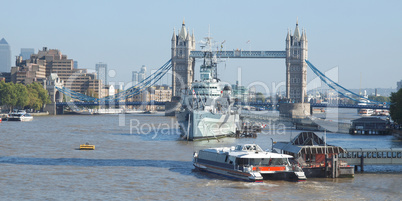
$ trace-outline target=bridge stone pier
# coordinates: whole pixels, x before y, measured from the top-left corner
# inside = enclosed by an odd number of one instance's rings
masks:
[[[286,95],[288,102],[280,105],[280,112],[292,118],[303,117],[310,114],[310,105],[307,101],[307,65],[306,61],[308,57],[308,43],[305,29],[300,32],[297,20],[293,36],[289,29],[286,38],[286,44],[285,51],[244,51],[240,50],[226,51],[214,51],[213,53],[219,58],[275,59],[285,59],[286,69]],[[186,29],[184,20],[181,29],[178,34],[174,31],[171,41],[172,71],[172,101],[166,104],[166,116],[173,116],[175,109],[178,109],[180,97],[182,92],[190,88],[194,78],[195,58],[204,58],[204,51],[195,51],[195,38],[193,32],[191,36]]]
[[[58,107],[57,108],[56,103],[61,102],[63,102],[63,93],[62,93],[56,89],[56,87],[61,88],[64,86],[64,81],[63,81],[59,78],[57,74],[52,73],[47,79],[46,82],[46,90],[48,91],[51,102],[50,104],[46,104],[46,106],[44,108],[45,111],[49,112],[50,115],[62,114],[63,112],[63,106]]]

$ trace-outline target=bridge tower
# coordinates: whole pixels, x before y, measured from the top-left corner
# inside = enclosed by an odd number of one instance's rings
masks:
[[[173,31],[173,35],[171,41],[171,55],[172,61],[171,59],[172,67],[172,97],[180,97],[183,89],[185,90],[190,88],[192,83],[194,80],[194,72],[195,62],[194,58],[191,58],[190,55],[191,51],[195,50],[195,42],[194,31],[191,36],[189,32],[190,31],[186,30],[184,19],[182,25],[180,32],[176,36],[175,30]]]
[[[297,103],[302,103],[307,102],[307,64],[305,61],[308,57],[308,43],[306,33],[304,29],[300,35],[297,19],[295,30],[293,36],[289,30],[286,38],[286,95],[288,99],[292,102]]]
[[[64,87],[64,81],[59,78],[57,74],[51,73],[51,75],[47,78],[45,87],[49,94],[49,99],[50,97],[51,103],[46,105],[44,109],[44,110],[49,112],[50,115],[54,115],[58,114],[63,113],[63,108],[62,106],[58,108],[56,105],[57,102],[62,102],[63,100],[63,93],[59,92],[56,87],[60,88]]]

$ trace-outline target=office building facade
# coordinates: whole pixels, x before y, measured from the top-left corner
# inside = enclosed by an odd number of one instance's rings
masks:
[[[10,72],[11,66],[11,50],[9,45],[7,41],[3,38],[0,41],[0,72]]]

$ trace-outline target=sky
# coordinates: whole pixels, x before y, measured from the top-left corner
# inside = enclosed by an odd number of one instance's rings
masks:
[[[174,1],[124,1],[120,0],[108,1],[102,0],[56,1],[0,0],[1,9],[0,16],[0,38],[5,38],[11,47],[13,63],[16,55],[19,55],[21,48],[33,48],[37,51],[43,47],[58,49],[69,58],[78,61],[79,68],[94,69],[97,62],[107,63],[112,76],[109,81],[129,83],[131,79],[131,72],[140,70],[142,65],[147,66],[148,70],[157,69],[170,59],[173,30],[179,31],[183,20],[190,31],[194,33],[197,42],[201,41],[210,31],[211,35],[218,44],[225,40],[224,49],[229,50],[237,49],[250,50],[285,50],[285,38],[289,28],[293,33],[297,18],[301,29],[306,29],[308,42],[308,60],[323,72],[337,68],[338,83],[347,88],[396,88],[396,82],[402,81],[402,1],[242,1],[232,0]],[[219,76],[223,81],[234,83],[240,78],[242,84],[247,86],[253,83],[264,83],[268,86],[278,85],[285,81],[285,59],[229,59],[219,64],[218,69]],[[315,75],[309,69],[308,80],[314,79]],[[196,69],[196,80],[199,73]],[[197,43],[197,50],[201,49]],[[169,82],[169,79],[161,82]]]

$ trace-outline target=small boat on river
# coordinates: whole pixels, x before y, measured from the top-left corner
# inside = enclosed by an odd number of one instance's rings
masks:
[[[279,180],[299,181],[306,180],[306,177],[302,169],[297,165],[291,165],[289,159],[294,157],[288,155],[275,153],[264,151],[256,144],[246,144],[229,147],[211,148],[201,150],[197,153],[194,153],[193,163],[196,168],[202,171],[210,172],[236,179],[254,182],[261,182],[266,179]]]
[[[33,116],[29,115],[31,114],[26,113],[26,111],[22,110],[18,110],[13,112],[12,112],[8,115],[7,120],[8,121],[31,121],[33,120]]]

